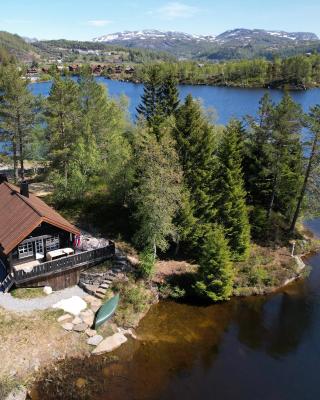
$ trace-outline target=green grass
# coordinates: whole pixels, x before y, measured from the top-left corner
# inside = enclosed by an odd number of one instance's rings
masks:
[[[43,297],[47,296],[46,295],[43,291],[43,288],[17,288],[19,289],[14,289],[11,293],[14,298],[21,299],[33,299]]]
[[[19,389],[19,388],[21,385],[21,383],[19,382],[14,378],[7,376],[2,376],[4,377],[0,377],[0,399],[5,399],[7,395],[15,389]]]

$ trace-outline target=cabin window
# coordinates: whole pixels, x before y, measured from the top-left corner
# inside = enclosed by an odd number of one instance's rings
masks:
[[[59,237],[60,236],[56,235],[50,238],[46,239],[46,250],[49,251],[56,250],[60,248],[60,244]]]
[[[29,242],[22,244],[18,246],[18,249],[19,259],[27,258],[28,257],[33,256],[33,246],[32,242]]]

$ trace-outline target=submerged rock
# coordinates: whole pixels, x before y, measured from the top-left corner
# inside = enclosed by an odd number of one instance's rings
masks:
[[[121,333],[116,333],[111,336],[105,339],[93,350],[92,354],[98,355],[103,353],[110,352],[121,346],[121,345],[127,341],[127,338]]]

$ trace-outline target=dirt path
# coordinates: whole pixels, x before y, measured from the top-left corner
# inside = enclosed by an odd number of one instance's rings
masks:
[[[79,286],[75,286],[63,290],[54,292],[46,297],[27,300],[19,299],[15,298],[9,293],[0,293],[0,306],[4,309],[9,311],[20,312],[29,312],[37,310],[45,310],[50,308],[56,303],[63,299],[67,299],[73,296],[83,297],[87,295]]]

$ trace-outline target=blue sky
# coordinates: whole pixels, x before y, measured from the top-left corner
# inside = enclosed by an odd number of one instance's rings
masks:
[[[1,0],[0,15],[0,30],[4,30],[24,36],[35,37],[41,39],[62,38],[84,40],[88,40],[104,34],[125,30],[156,29],[167,30],[174,30],[197,34],[219,34],[226,30],[240,27],[295,31],[309,31],[320,35],[320,0],[314,0],[207,0],[183,0],[179,1],[145,0],[121,0],[117,1],[101,0]]]

